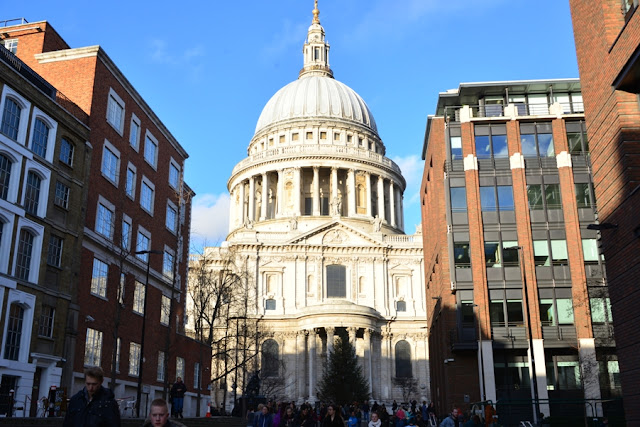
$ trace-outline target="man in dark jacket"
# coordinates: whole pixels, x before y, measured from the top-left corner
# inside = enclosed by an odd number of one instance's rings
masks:
[[[163,399],[156,399],[151,402],[151,407],[148,419],[144,423],[143,427],[185,427],[184,425],[176,421],[169,420],[169,412],[167,402]]]
[[[71,398],[63,424],[64,427],[117,427],[121,426],[119,408],[112,391],[102,386],[103,380],[103,370],[99,367],[93,367],[85,370],[85,387]]]
[[[176,383],[172,387],[170,392],[173,399],[172,406],[172,410],[176,418],[183,418],[183,408],[184,396],[187,391],[186,385],[185,385],[181,377],[177,377]]]

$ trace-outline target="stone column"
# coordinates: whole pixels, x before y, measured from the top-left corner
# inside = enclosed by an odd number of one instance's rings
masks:
[[[373,216],[372,211],[372,201],[371,180],[371,175],[369,172],[365,172],[366,192],[367,201],[366,202],[366,212],[367,216],[371,217]]]
[[[545,354],[544,352],[543,339],[533,339],[533,355],[530,348],[528,352],[529,360],[529,370],[531,375],[536,375],[537,383],[538,398],[544,402],[548,402],[547,378],[546,373]],[[546,416],[550,416],[550,408],[548,403],[540,403],[540,411]],[[535,364],[536,372],[532,373],[532,357],[535,357]],[[531,381],[532,387],[533,389],[533,381]]]
[[[384,222],[386,221],[385,211],[384,184],[384,180],[382,176],[378,176],[377,184],[378,190],[378,215],[380,219]]]
[[[356,212],[356,190],[355,177],[355,173],[354,169],[349,169],[348,172],[347,184],[348,202],[348,211],[347,216],[355,216]]]
[[[390,196],[389,200],[390,204],[390,221],[392,226],[396,228],[396,219],[395,204],[394,183],[391,179],[389,189],[390,187]]]
[[[316,333],[315,329],[310,329],[308,334],[309,362],[309,399],[310,403],[314,403],[317,400],[315,394],[315,389],[316,375],[315,371],[316,345]]]
[[[305,392],[304,388],[305,384],[305,372],[306,368],[305,364],[306,353],[307,355],[305,344],[305,331],[297,331],[296,336],[296,367],[295,374],[297,379],[296,394],[298,397],[298,402],[301,403],[304,401]]]
[[[249,194],[248,213],[248,217],[250,221],[254,221],[255,219],[255,179],[252,175],[249,179]]]
[[[283,214],[284,210],[284,174],[282,170],[277,170],[277,194],[276,198],[275,217],[278,218]]]
[[[301,167],[294,167],[294,193],[293,197],[294,201],[294,205],[293,214],[297,217],[301,215],[301,189],[302,185],[301,180]]]
[[[601,399],[601,394],[599,382],[599,375],[598,362],[596,356],[595,340],[592,338],[579,338],[579,354],[584,392],[584,396],[587,401],[591,400],[591,404],[585,404],[587,417],[602,417],[602,405],[598,405],[593,402]]]
[[[313,168],[313,216],[320,216],[320,192],[319,171],[319,167],[315,166]]]
[[[341,212],[336,213],[333,211],[334,207],[334,200],[338,200],[339,197],[338,192],[338,187],[337,168],[332,166],[331,171],[331,186],[329,200],[330,212],[328,213],[332,216],[341,214]]]
[[[243,225],[245,222],[245,215],[246,211],[245,206],[245,192],[244,181],[243,181],[239,183],[240,193],[240,203],[241,215],[239,216],[240,220],[240,224]]]
[[[237,208],[235,203],[236,189],[238,187],[235,187],[231,189],[230,194],[229,224],[229,231],[231,232],[237,225],[238,219],[236,214]]]
[[[399,223],[399,228],[404,231],[404,220],[403,199],[403,195],[401,194],[399,188],[398,191],[399,214],[398,225]]]
[[[356,349],[356,337],[357,329],[359,328],[353,327],[348,327],[347,329],[349,337],[349,341],[350,343],[354,348],[355,351]]]
[[[381,364],[380,368],[381,376],[381,393],[382,399],[390,399],[391,393],[391,378],[390,369],[392,356],[390,351],[392,334],[388,331],[383,331],[381,334]]]
[[[263,221],[266,219],[267,215],[268,192],[268,175],[265,171],[262,175],[262,200],[260,216],[260,220]]]
[[[335,339],[335,328],[333,327],[325,327],[325,329],[327,336],[327,359],[328,361],[329,354],[333,351]]]
[[[371,339],[371,334],[372,330],[368,328],[364,328],[364,374],[367,379],[369,383],[369,394],[372,398],[373,395],[372,372],[372,362]]]

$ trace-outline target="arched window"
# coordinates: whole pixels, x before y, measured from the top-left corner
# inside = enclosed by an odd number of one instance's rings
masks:
[[[276,308],[276,300],[274,299],[267,299],[265,302],[265,310],[275,310]]]
[[[32,255],[34,240],[34,235],[27,229],[20,230],[18,249],[16,256],[16,261],[15,276],[22,280],[29,280],[30,270],[30,266]]]
[[[11,170],[12,166],[12,161],[6,156],[0,153],[0,199],[7,200],[9,190]]]
[[[4,109],[0,129],[1,133],[15,141],[17,141],[18,137],[21,113],[22,109],[14,99],[7,97],[5,101]]]
[[[13,303],[10,307],[8,322],[6,332],[6,337],[4,353],[4,357],[5,359],[17,361],[19,358],[20,349],[22,332],[22,328],[24,316],[24,308],[17,303]]]
[[[346,267],[341,265],[327,265],[326,270],[327,298],[346,298]]]
[[[364,294],[366,289],[366,282],[364,276],[360,276],[358,286],[358,293],[360,294]]]
[[[402,340],[397,342],[395,346],[395,353],[396,375],[397,378],[412,378],[411,353],[411,349],[409,343],[406,341]]]
[[[46,157],[46,153],[49,135],[49,127],[45,123],[45,122],[38,118],[36,120],[34,125],[31,149],[34,153],[44,158]]]
[[[39,203],[40,196],[40,192],[42,179],[38,175],[32,171],[29,171],[27,177],[26,185],[25,190],[25,194],[24,207],[27,212],[37,216]]]
[[[262,359],[261,363],[262,369],[262,377],[277,377],[279,373],[279,363],[278,359],[279,347],[277,342],[272,339],[268,339],[263,343],[262,348]]]
[[[307,279],[307,293],[312,293],[314,292],[314,288],[315,278],[313,275],[309,275]]]
[[[406,312],[406,301],[397,301],[396,304],[396,308],[397,312]]]

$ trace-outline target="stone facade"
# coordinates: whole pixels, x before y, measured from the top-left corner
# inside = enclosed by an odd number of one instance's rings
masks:
[[[265,342],[280,363],[277,371],[268,374],[281,379],[282,387],[276,397],[287,400],[315,401],[323,367],[337,335],[343,332],[353,344],[370,386],[371,399],[379,401],[429,399],[429,363],[427,338],[423,328],[425,316],[422,234],[406,235],[403,231],[403,194],[406,184],[398,166],[385,156],[386,149],[377,132],[376,124],[366,104],[352,89],[334,79],[328,62],[329,48],[316,8],[303,51],[304,63],[299,79],[282,88],[265,106],[248,149],[248,157],[237,164],[228,183],[231,198],[229,235],[221,248],[207,248],[203,255],[192,260],[208,263],[210,269],[225,269],[219,260],[226,254],[232,254],[236,265],[243,265],[249,287],[247,317],[259,320],[261,334],[256,350],[256,362],[245,369],[264,369]],[[233,406],[231,379],[221,378],[212,387],[214,404]],[[408,378],[414,389],[403,396],[402,378]],[[214,359],[213,378],[225,370]],[[237,379],[238,393],[244,388]]]

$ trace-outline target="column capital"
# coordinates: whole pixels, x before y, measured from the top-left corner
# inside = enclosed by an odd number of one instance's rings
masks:
[[[326,327],[324,328],[327,333],[327,334],[331,334],[334,335],[335,333],[335,329],[337,328],[329,326],[331,327]]]

